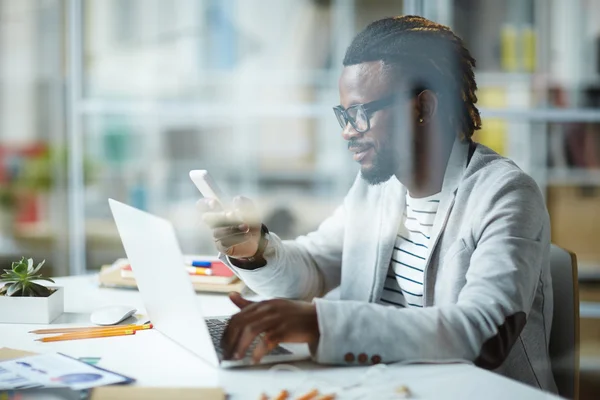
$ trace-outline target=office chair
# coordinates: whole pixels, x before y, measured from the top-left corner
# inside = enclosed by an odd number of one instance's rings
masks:
[[[552,370],[558,390],[559,396],[577,400],[579,396],[579,296],[577,264],[576,255],[555,245],[551,245],[550,262],[554,303],[553,318],[550,335],[549,352]]]

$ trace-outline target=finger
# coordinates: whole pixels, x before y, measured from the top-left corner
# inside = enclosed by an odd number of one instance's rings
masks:
[[[223,354],[223,358],[227,360],[233,357],[238,338],[241,334],[242,327],[238,324],[236,324],[233,317],[229,322],[223,333],[220,344]]]
[[[262,318],[253,321],[249,323],[244,327],[238,340],[234,352],[234,357],[238,359],[243,358],[252,344],[260,334],[276,326],[281,320],[281,316],[276,314],[277,315],[268,315]]]
[[[254,302],[243,298],[239,292],[232,292],[228,294],[230,299],[238,308],[243,309],[252,304],[257,304],[257,302]]]
[[[244,305],[244,309],[232,316],[228,323],[226,328],[223,333],[221,340],[221,347],[223,351],[223,355],[225,359],[230,359],[233,355],[238,340],[244,327],[253,320],[260,318],[260,314],[255,313],[260,310],[258,310],[261,303],[254,302],[253,304]],[[241,299],[246,302],[249,300]]]
[[[232,214],[234,213],[221,211],[215,212],[210,212],[206,212],[202,214],[202,218],[205,224],[212,228],[212,229],[222,227],[237,226],[242,222]]]
[[[206,212],[211,211],[211,209],[206,199],[201,199],[196,202],[195,207],[198,212],[202,214]]]
[[[266,333],[265,337],[265,341],[279,344],[286,341],[285,339],[286,335],[285,329],[282,329],[281,327],[277,327],[273,329],[272,329]]]
[[[261,222],[259,216],[258,210],[254,204],[249,198],[238,196],[233,199],[232,206],[237,214],[244,222],[250,226],[260,226]]]
[[[266,335],[259,339],[259,342],[254,350],[252,355],[253,363],[258,364],[262,358],[273,350],[277,347],[278,343],[273,341],[267,340]]]
[[[223,210],[219,202],[214,199],[208,198],[202,198],[196,202],[196,209],[201,213],[213,211],[213,212],[217,211],[221,211]]]
[[[231,358],[239,337],[241,334],[244,327],[249,322],[257,317],[254,313],[260,304],[256,302],[252,302],[241,297],[234,296],[235,300],[234,304],[241,308],[245,308],[233,316],[229,320],[221,338],[221,349],[223,349],[223,357],[227,359]],[[234,294],[230,294],[230,298]]]
[[[273,313],[272,307],[266,302],[249,302],[253,304],[243,306],[245,307],[230,319],[221,339],[221,347],[223,350],[223,355],[225,359],[229,359],[233,356],[240,338],[245,328],[250,324],[260,320]],[[242,298],[242,301],[248,302],[249,301]]]

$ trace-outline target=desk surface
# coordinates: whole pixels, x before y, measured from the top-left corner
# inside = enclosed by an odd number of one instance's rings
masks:
[[[368,374],[367,385],[337,398],[390,398],[395,388],[406,384],[418,399],[438,398],[451,399],[479,398],[492,399],[520,398],[535,399],[552,399],[556,397],[503,377],[467,364],[437,365],[394,365],[375,370],[364,367],[324,367],[308,362],[296,364],[303,372],[269,371],[269,367],[256,367],[244,369],[222,370],[210,366],[194,355],[168,339],[155,330],[144,331],[132,336],[47,343],[36,342],[28,330],[44,327],[39,325],[0,324],[0,347],[8,347],[37,352],[61,352],[74,357],[101,357],[100,366],[136,378],[138,385],[148,386],[207,387],[223,387],[232,399],[257,399],[259,394],[264,391],[273,397],[279,390],[297,388],[301,392],[317,387],[325,391],[354,384]],[[65,313],[51,325],[58,326],[89,324],[89,315],[94,309],[111,304],[127,304],[137,307],[140,313],[145,311],[138,291],[98,288],[95,276],[56,278],[56,284],[65,287]],[[237,310],[224,295],[206,295],[198,295],[204,315],[229,315]]]

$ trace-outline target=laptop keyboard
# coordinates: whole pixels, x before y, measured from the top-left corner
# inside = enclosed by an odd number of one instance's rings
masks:
[[[227,327],[228,319],[221,319],[212,318],[208,319],[205,319],[213,344],[220,358],[222,358],[222,354],[223,352],[220,344],[223,333]],[[277,347],[267,354],[267,355],[271,356],[276,355],[283,355],[292,354],[291,352],[281,346],[277,346]],[[257,338],[251,345],[246,353],[245,357],[251,357],[253,351],[259,342],[260,338]]]

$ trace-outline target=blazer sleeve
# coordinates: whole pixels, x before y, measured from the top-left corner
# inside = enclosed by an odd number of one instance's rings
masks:
[[[482,194],[477,207],[472,207],[473,234],[476,245],[471,257],[465,285],[459,294],[457,303],[416,309],[395,307],[352,301],[313,300],[317,308],[321,337],[314,357],[321,363],[344,363],[345,354],[366,354],[369,360],[388,362],[429,360],[438,361],[462,359],[473,361],[482,367],[495,368],[503,362],[522,330],[533,303],[542,267],[547,260],[549,249],[549,219],[543,199],[535,182],[520,171],[511,171],[496,179],[492,189]]]
[[[239,268],[230,263],[227,257],[221,254],[220,258],[255,292],[263,296],[309,300],[323,295],[340,284],[342,251],[345,219],[345,207],[342,203],[333,214],[322,223],[316,231],[289,241],[283,241],[274,233],[269,233],[269,241],[264,254],[267,264],[263,267],[252,270]]]

